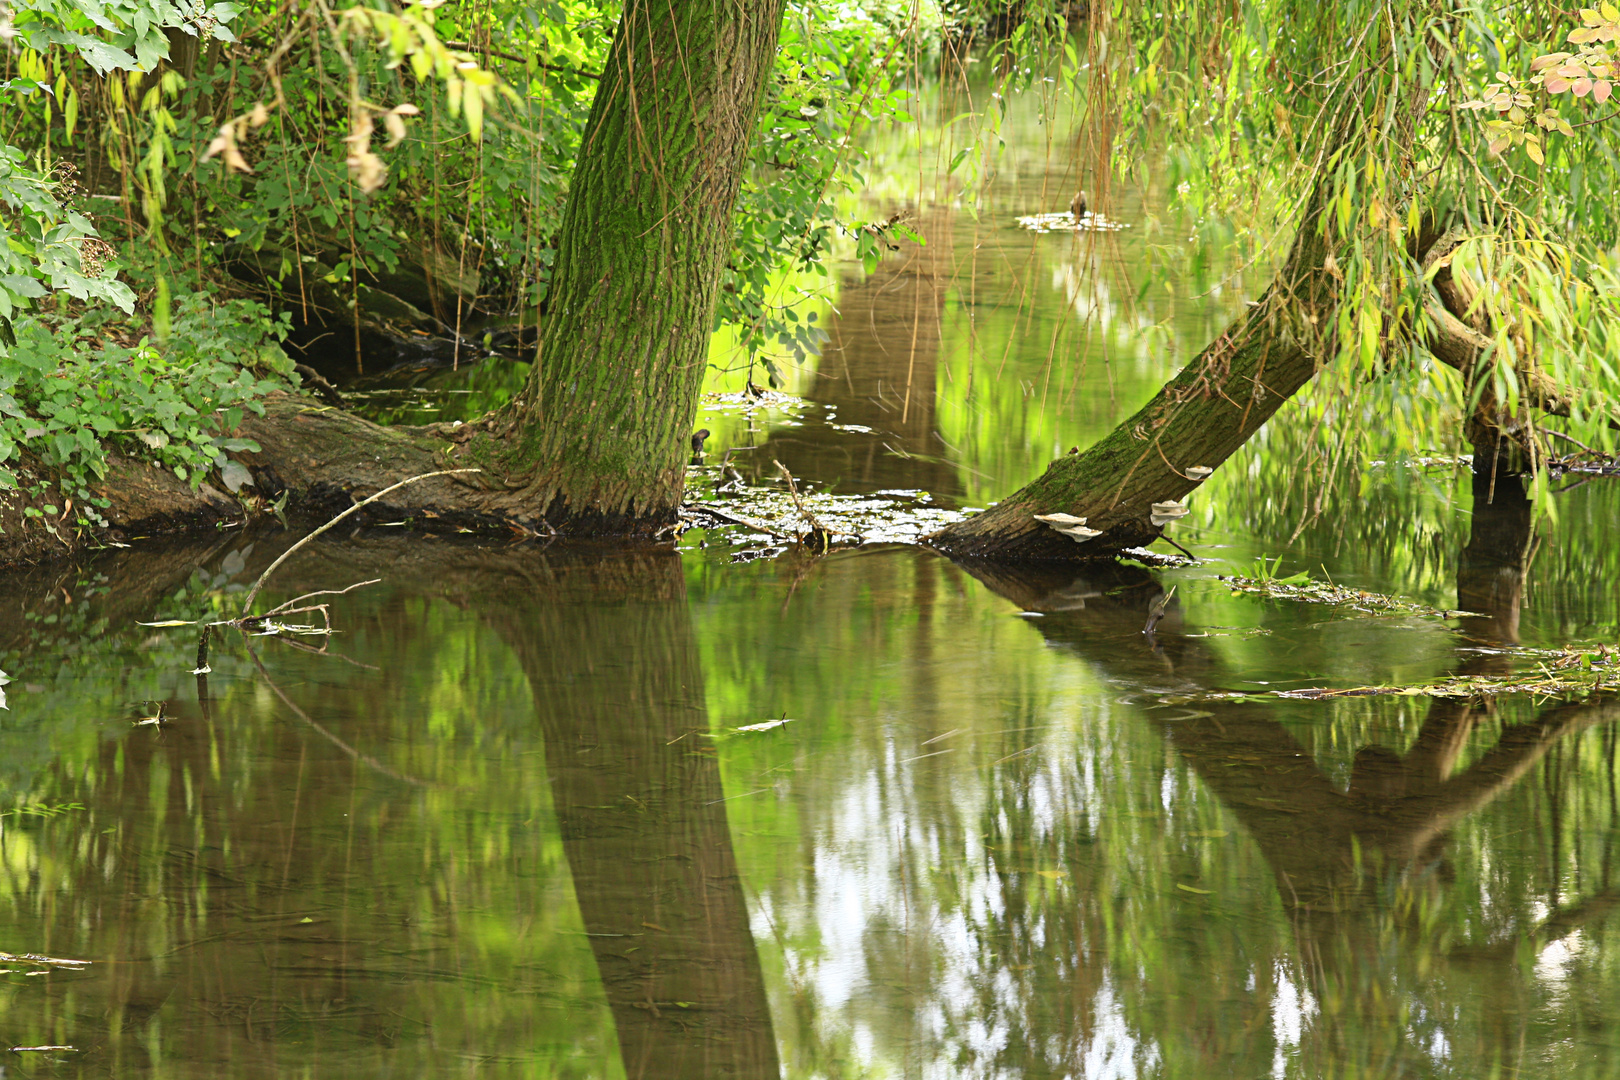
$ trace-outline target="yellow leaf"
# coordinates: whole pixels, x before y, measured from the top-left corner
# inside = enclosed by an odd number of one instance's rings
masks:
[[[1532,138],[1527,137],[1525,144],[1527,152],[1531,158],[1537,165],[1544,165],[1544,158],[1542,150],[1539,143]]]
[[[1603,3],[1599,9],[1604,19],[1611,23],[1620,22],[1620,8],[1612,3]]]
[[[1055,870],[1042,870],[1037,873],[1043,877],[1054,880],[1062,878],[1066,876],[1065,871]]]
[[[1200,895],[1211,895],[1213,891],[1197,888],[1179,883],[1177,883],[1176,887],[1187,892]]]

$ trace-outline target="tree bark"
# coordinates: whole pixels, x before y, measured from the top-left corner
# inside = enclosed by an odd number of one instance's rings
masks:
[[[1134,414],[1088,450],[1058,458],[1035,480],[991,509],[941,530],[928,541],[951,556],[1014,560],[1070,560],[1107,557],[1158,538],[1163,528],[1152,523],[1152,503],[1178,500],[1202,482],[1191,469],[1214,469],[1246,442],[1298,390],[1310,380],[1331,350],[1331,337],[1319,328],[1330,327],[1338,295],[1338,281],[1331,271],[1332,246],[1319,226],[1328,181],[1320,178],[1285,265],[1264,297]],[[1080,543],[1033,518],[1056,511],[1087,519],[1087,527],[1102,534]]]
[[[701,388],[721,272],[733,238],[732,217],[766,79],[773,67],[785,0],[742,4],[717,0],[629,0],[618,26],[571,183],[539,359],[526,389],[506,410],[484,423],[448,428],[392,430],[285,395],[271,398],[263,418],[250,418],[241,433],[261,443],[261,453],[236,456],[255,473],[254,496],[287,494],[289,507],[319,514],[414,474],[479,466],[482,475],[441,478],[405,489],[374,513],[408,517],[426,529],[512,528],[533,533],[659,539],[676,525],[691,430]],[[31,514],[62,500],[14,493],[0,498],[0,566],[61,556],[97,540],[218,525],[247,516],[251,509],[209,485],[195,492],[157,468],[115,458],[99,494],[110,501],[97,534]]]
[[[502,416],[495,435],[471,447],[520,489],[533,512],[559,531],[582,534],[653,535],[675,521],[684,481],[684,465],[703,377],[721,272],[733,238],[732,218],[764,83],[773,65],[785,0],[741,4],[724,0],[630,0],[620,21],[571,182],[538,362],[528,385]]]

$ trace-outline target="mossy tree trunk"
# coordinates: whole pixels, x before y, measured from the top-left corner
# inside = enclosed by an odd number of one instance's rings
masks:
[[[629,0],[619,25],[572,177],[539,357],[527,388],[502,415],[486,448],[509,487],[521,488],[528,503],[558,531],[585,535],[655,533],[675,520],[724,262],[733,238],[733,214],[765,80],[773,66],[785,0]]]
[[[985,512],[945,528],[927,539],[949,555],[1009,560],[1073,560],[1110,556],[1157,539],[1163,528],[1153,523],[1153,503],[1178,501],[1252,437],[1334,354],[1344,275],[1359,223],[1333,210],[1370,174],[1398,176],[1412,171],[1418,122],[1431,97],[1427,78],[1406,79],[1387,109],[1378,104],[1376,124],[1360,114],[1370,106],[1346,79],[1339,98],[1322,104],[1328,127],[1321,146],[1343,148],[1319,157],[1288,257],[1265,294],[1137,412],[1091,448],[1054,460],[1040,477]],[[1033,518],[1035,513],[1080,516],[1098,535],[1080,542]],[[1427,220],[1405,240],[1410,258],[1420,258],[1438,238]],[[1379,55],[1367,58],[1374,68],[1390,62],[1392,42],[1376,37],[1367,46]]]
[[[1318,328],[1331,326],[1339,292],[1328,231],[1321,228],[1321,211],[1329,193],[1324,178],[1307,209],[1286,263],[1261,301],[1227,329],[1144,406],[1088,450],[1058,458],[1035,480],[990,509],[930,536],[930,543],[951,555],[1006,559],[1069,560],[1106,556],[1153,541],[1162,529],[1152,524],[1152,503],[1179,500],[1201,482],[1195,469],[1214,469],[1249,440],[1294,393],[1309,381],[1332,348],[1332,338]],[[1102,534],[1081,543],[1034,519],[1034,515],[1056,512],[1087,518],[1087,527]]]

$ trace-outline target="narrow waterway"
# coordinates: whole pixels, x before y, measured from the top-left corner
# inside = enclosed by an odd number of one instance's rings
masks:
[[[1403,684],[1535,670],[1620,637],[1614,533],[1620,493],[1609,481],[1571,486],[1540,515],[1514,480],[1478,485],[1456,465],[1361,459],[1318,470],[1314,413],[1299,409],[1215,474],[1173,535],[1205,561],[1170,571],[1129,563],[1073,569],[960,566],[914,545],[752,556],[694,529],[673,550],[590,551],[419,537],[400,527],[332,533],[277,572],[274,599],[383,579],[332,601],[333,637],[220,635],[199,674],[196,631],[137,624],[233,613],[243,591],[301,532],[273,529],[129,549],[0,579],[0,950],[0,1047],[28,1047],[0,1065],[23,1076],[836,1078],[1605,1077],[1620,1075],[1620,810],[1616,702],[1526,695],[1276,697],[1274,691]],[[904,244],[870,275],[848,265],[824,302],[822,354],[790,374],[791,405],[752,409],[715,397],[701,422],[716,432],[708,456],[762,485],[782,461],[815,492],[905,492],[951,508],[982,507],[1127,415],[1264,283],[1176,205],[1174,176],[1114,193],[1115,233],[1031,234],[1015,217],[1067,205],[1073,168],[1034,101],[1013,111],[1026,133],[978,205],[897,184],[885,212],[909,206],[927,245]],[[1410,609],[1263,599],[1221,581],[1281,555],[1279,570],[1412,601]],[[427,408],[472,408],[514,375],[478,369]],[[889,176],[918,175],[941,148],[902,140],[877,152]],[[1164,621],[1145,637],[1145,614],[1173,588]]]

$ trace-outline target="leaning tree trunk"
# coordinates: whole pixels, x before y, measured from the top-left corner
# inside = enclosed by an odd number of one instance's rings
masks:
[[[1329,271],[1333,246],[1319,224],[1331,177],[1321,177],[1285,265],[1262,300],[1216,339],[1136,413],[1088,450],[1057,458],[1040,477],[988,510],[931,535],[928,542],[951,555],[1008,559],[1069,560],[1110,556],[1157,539],[1163,528],[1152,523],[1152,503],[1178,500],[1253,436],[1284,403],[1313,377],[1332,340],[1315,328],[1331,326],[1338,295],[1338,281]],[[1080,542],[1035,519],[1034,514],[1064,513],[1086,519],[1086,528],[1101,534]]]
[[[1343,274],[1338,265],[1351,244],[1344,232],[1360,226],[1337,221],[1332,209],[1347,162],[1325,152],[1317,165],[1290,254],[1262,299],[1227,329],[1134,415],[1088,450],[1057,459],[1036,479],[991,509],[941,530],[927,540],[947,554],[1007,560],[1072,560],[1110,556],[1158,538],[1163,528],[1153,522],[1153,503],[1177,502],[1245,443],[1333,356]],[[1333,118],[1321,145],[1358,148],[1352,174],[1375,168],[1409,168],[1420,115],[1431,91],[1424,79],[1403,81],[1394,115],[1399,120],[1383,137],[1370,138],[1351,79],[1342,86],[1343,100],[1322,105]],[[1085,533],[1062,533],[1033,517],[1056,512],[1084,519],[1091,539],[1074,539]],[[1386,62],[1391,43],[1375,40],[1370,47],[1385,55],[1378,63]]]
[[[503,414],[492,446],[508,487],[515,485],[553,528],[574,534],[651,534],[674,522],[682,493],[685,458],[701,388],[721,272],[734,235],[732,218],[765,80],[773,65],[785,0],[630,0],[621,18],[570,184],[538,362],[525,390]]]

